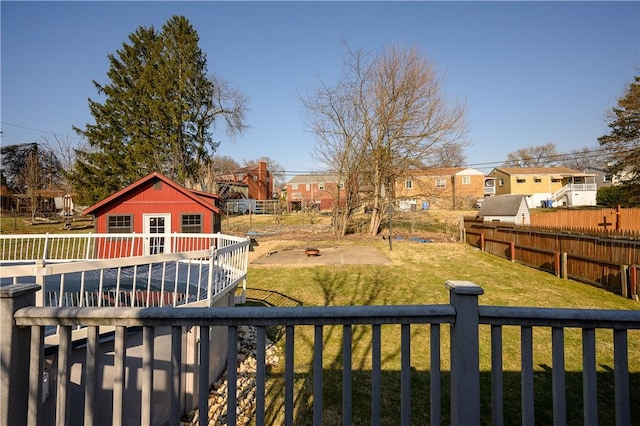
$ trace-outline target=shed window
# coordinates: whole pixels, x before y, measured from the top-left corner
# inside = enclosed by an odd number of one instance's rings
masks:
[[[467,185],[471,184],[471,176],[462,176],[462,184]]]
[[[181,214],[181,233],[203,233],[202,222],[202,214]]]
[[[107,233],[130,233],[134,231],[132,226],[133,220],[132,221],[133,215],[114,215],[107,217]]]
[[[435,187],[438,188],[445,188],[446,186],[446,179],[444,178],[436,178],[435,183]]]
[[[162,182],[158,181],[153,184],[153,189],[156,190],[161,190],[162,188]]]

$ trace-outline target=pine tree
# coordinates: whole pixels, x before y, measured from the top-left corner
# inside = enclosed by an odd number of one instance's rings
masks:
[[[219,144],[213,140],[210,130],[216,118],[235,113],[239,131],[244,127],[244,100],[243,96],[231,98],[233,108],[226,109],[216,104],[216,99],[226,98],[214,84],[215,80],[207,76],[206,56],[198,46],[199,36],[186,18],[175,15],[164,24],[161,31],[150,28],[139,27],[115,54],[108,54],[110,66],[107,75],[110,83],[103,85],[94,81],[97,92],[105,98],[103,102],[89,100],[89,109],[96,122],[76,131],[88,140],[90,149],[78,151],[76,166],[72,176],[84,203],[93,203],[130,184],[155,170],[180,183],[198,179],[200,166],[210,161]]]
[[[627,196],[627,204],[632,205],[640,205],[640,76],[636,76],[623,95],[617,102],[617,107],[613,108],[610,114],[611,122],[609,123],[610,133],[598,138],[600,145],[611,153],[608,165],[608,171],[614,175],[621,175],[624,179],[622,188]]]

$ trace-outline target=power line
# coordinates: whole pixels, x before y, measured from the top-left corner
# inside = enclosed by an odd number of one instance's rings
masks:
[[[16,124],[6,122],[2,121],[4,122],[0,122],[1,124],[18,128],[44,133],[50,134],[61,137],[78,140],[80,141],[84,141],[85,139],[77,137],[66,135],[61,134],[51,131],[44,130]]]
[[[565,161],[572,160],[594,158],[607,154],[624,153],[633,151],[632,149],[620,152],[614,148],[595,148],[597,149],[566,153],[555,154],[544,156],[536,157],[537,160]],[[6,122],[0,122],[1,124],[38,132],[51,134],[57,136],[82,141],[87,139],[65,135],[54,132]],[[495,167],[503,165],[509,160],[501,160],[499,161],[493,161],[477,163],[469,163],[461,165],[460,167],[478,167],[482,166],[491,167]],[[306,174],[310,175],[315,174],[326,174],[332,172],[322,171],[281,170],[281,173],[286,176]]]

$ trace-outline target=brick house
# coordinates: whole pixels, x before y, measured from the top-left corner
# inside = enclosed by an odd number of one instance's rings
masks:
[[[471,168],[456,167],[452,168],[435,168],[411,172],[405,177],[396,181],[395,187],[396,197],[399,201],[399,208],[406,211],[425,210],[430,208],[459,209],[472,208],[478,200],[484,197],[485,189],[485,177],[482,172]]]
[[[245,198],[257,200],[272,200],[274,192],[273,187],[273,179],[271,174],[267,168],[267,163],[264,161],[260,161],[257,166],[249,166],[236,169],[227,174],[221,175],[216,178],[218,185],[218,193],[221,194],[224,192],[223,188],[232,187],[237,190],[241,190]]]
[[[338,194],[343,195],[344,190],[342,185],[339,181],[338,175],[332,174],[310,174],[308,175],[298,175],[292,178],[286,185],[287,202],[289,211],[299,211],[311,208],[316,208],[322,211],[329,211],[334,207]]]

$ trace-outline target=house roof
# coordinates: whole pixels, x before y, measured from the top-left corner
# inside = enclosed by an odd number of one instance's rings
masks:
[[[192,189],[188,189],[178,184],[157,172],[153,172],[130,185],[95,204],[89,207],[83,211],[83,215],[96,214],[107,208],[111,204],[121,199],[135,189],[150,182],[160,181],[199,204],[218,214],[220,213],[219,208],[215,206],[214,200],[220,198],[216,195],[203,192]]]
[[[287,184],[301,184],[321,182],[338,182],[339,178],[338,174],[311,174],[307,175],[297,175],[292,178]]]
[[[466,175],[484,175],[484,173],[478,170],[472,168],[460,167],[442,167],[438,168],[434,168],[410,170],[407,174],[410,176],[443,176]]]
[[[578,175],[581,176],[590,175],[577,170],[565,167],[500,167],[494,169],[491,173],[499,171],[508,175],[547,175],[570,176],[574,176]]]
[[[520,194],[516,194],[514,195],[502,195],[492,196],[484,198],[481,207],[478,212],[477,215],[481,217],[488,216],[513,216],[517,215],[525,196]]]

